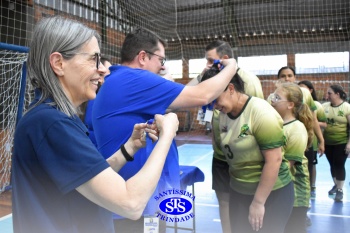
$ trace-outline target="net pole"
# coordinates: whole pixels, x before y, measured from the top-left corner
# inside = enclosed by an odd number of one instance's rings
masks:
[[[20,86],[20,90],[18,102],[17,116],[16,119],[16,127],[17,125],[19,120],[21,119],[24,107],[24,102],[26,87],[26,70],[27,72],[26,62],[24,62],[22,68],[22,73]]]
[[[8,44],[0,42],[0,49],[9,50],[15,51],[23,53],[27,53],[29,52],[29,48],[27,47],[21,46],[10,44]]]

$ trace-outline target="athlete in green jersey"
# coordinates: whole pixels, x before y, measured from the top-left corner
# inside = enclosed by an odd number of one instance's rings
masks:
[[[220,129],[218,121],[220,111],[214,109],[212,123],[213,140],[212,141],[213,147],[212,176],[212,187],[216,194],[219,205],[220,217],[223,233],[231,232],[231,229],[229,217],[229,179],[230,181],[229,172],[229,167],[223,152],[222,151],[221,146]],[[207,45],[205,55],[207,61],[207,65],[203,72],[203,73],[211,67],[215,60],[222,59],[233,58],[233,53],[229,43],[220,40],[216,40]],[[244,83],[244,93],[251,96],[255,96],[263,99],[264,97],[261,84],[259,78],[251,72],[238,68],[237,72]],[[196,83],[201,81],[202,75],[198,75],[197,79],[192,80],[189,85],[193,85]]]
[[[316,90],[311,82],[307,80],[303,80],[298,83],[299,86],[308,89],[313,99],[317,109],[316,110],[316,114],[319,126],[320,126],[321,130],[325,129],[327,125],[326,120],[327,120],[324,111],[324,109],[321,103],[317,101],[318,99],[316,94]],[[313,164],[312,175],[310,179],[311,183],[310,185],[311,187],[311,197],[315,198],[316,194],[316,165],[318,162],[317,156],[318,142],[317,138],[314,134],[313,147],[313,159],[314,157]]]
[[[283,119],[284,125],[285,144],[283,147],[284,156],[290,162],[290,168],[294,184],[294,205],[292,213],[290,217],[284,233],[292,233],[296,232],[301,233],[306,233],[306,220],[310,197],[310,188],[308,166],[308,161],[304,154],[305,150],[313,143],[313,116],[308,106],[303,101],[303,94],[300,87],[298,85],[291,83],[284,83],[277,88],[272,99],[272,106],[276,109]]]
[[[337,201],[342,201],[343,197],[343,188],[346,174],[345,169],[345,163],[349,153],[350,153],[349,128],[350,118],[350,104],[346,102],[347,96],[343,88],[339,85],[331,85],[327,91],[327,99],[331,102],[324,103],[323,105],[327,119],[327,126],[324,131],[324,135],[326,147],[326,156],[330,165],[332,177],[334,181],[334,186],[329,192],[330,195],[336,194],[334,199]]]
[[[302,87],[303,95],[303,101],[309,106],[311,111],[313,112],[314,118],[313,117],[314,123],[313,127],[314,129],[314,133],[318,139],[319,142],[318,147],[318,152],[321,156],[324,152],[324,141],[323,137],[322,132],[318,123],[318,122],[315,110],[316,110],[316,106],[309,91],[303,88]],[[296,74],[294,68],[289,66],[286,66],[279,69],[277,77],[281,82],[290,82],[295,83],[296,81]]]
[[[244,87],[244,83],[237,73],[232,79],[225,91],[218,97],[214,105],[216,109],[220,111],[217,121],[220,132],[221,149],[229,166],[230,185],[229,194],[229,206],[230,224],[233,232],[253,232],[257,231],[265,233],[270,232],[283,232],[291,212],[294,200],[294,193],[293,184],[289,168],[288,162],[283,156],[281,148],[284,144],[283,125],[283,121],[277,112],[265,100],[258,98],[249,96],[243,93]],[[203,75],[202,81],[211,77],[220,70],[214,66]]]
[[[301,89],[303,93],[303,102],[306,103],[309,107],[313,114],[313,125],[314,133],[316,136],[318,140],[318,147],[317,152],[318,152],[320,156],[322,156],[324,152],[324,140],[321,129],[319,125],[316,113],[316,106],[311,95],[310,91],[305,88],[301,88]],[[277,77],[280,82],[281,83],[288,82],[292,83],[296,83],[296,74],[294,68],[290,66],[285,66],[281,68],[280,68],[278,72]],[[313,170],[314,154],[313,149],[311,146],[305,153],[305,155],[308,159],[308,171],[309,169],[310,184],[313,177]]]

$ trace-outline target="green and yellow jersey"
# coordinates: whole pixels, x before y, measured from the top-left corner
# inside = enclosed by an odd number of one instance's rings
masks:
[[[308,136],[307,131],[303,123],[298,120],[294,120],[283,125],[284,133],[286,139],[285,144],[283,147],[284,156],[287,160],[291,161],[295,161],[294,165],[290,169],[292,177],[294,184],[294,191],[295,195],[294,202],[294,207],[309,207],[310,191],[310,186],[308,166],[308,160],[304,154],[307,147]]]
[[[264,99],[264,97],[262,87],[259,78],[254,74],[248,71],[241,69],[240,68],[237,72],[240,76],[244,83],[244,89],[246,94],[250,96],[260,97],[258,98]],[[218,117],[220,112],[218,110],[214,110],[213,115],[212,123],[213,141],[212,140],[214,153],[213,155],[215,158],[220,160],[225,161],[225,157],[221,149],[220,144],[221,146],[220,135],[220,130],[218,124]]]
[[[313,99],[311,94],[309,90],[303,87],[300,87],[301,91],[302,89],[303,97],[303,103],[306,103],[309,107],[312,112],[316,111],[317,109],[315,102]]]
[[[222,151],[229,165],[230,183],[231,188],[240,193],[244,194],[253,195],[255,192],[259,183],[264,163],[264,158],[261,151],[284,146],[283,123],[282,119],[275,109],[263,99],[254,97],[250,97],[240,113],[237,117],[230,117],[229,115],[222,113],[219,114],[219,124],[221,144]],[[288,161],[283,157],[279,172],[278,178],[273,188],[275,190],[283,187],[291,182],[291,178],[289,168]]]
[[[327,102],[323,104],[323,106],[327,120],[327,126],[324,130],[324,134],[323,134],[326,146],[327,145],[331,145],[344,144],[348,142],[349,137],[348,130],[349,130],[348,125],[347,117],[350,113],[350,104],[346,102],[344,102],[338,106],[331,106],[331,102]]]
[[[315,104],[317,109],[316,112],[317,118],[319,122],[327,122],[327,119],[325,114],[324,109],[321,103],[317,101],[314,101]],[[313,150],[316,151],[318,150],[318,140],[315,134],[314,133],[313,142]]]

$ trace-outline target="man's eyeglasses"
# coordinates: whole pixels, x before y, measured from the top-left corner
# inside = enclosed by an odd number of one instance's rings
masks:
[[[164,65],[166,61],[166,58],[159,55],[153,53],[149,51],[145,50],[146,53],[157,56],[161,58],[160,63],[161,61],[161,66],[165,66]]]
[[[101,55],[100,53],[96,53],[92,54],[83,52],[81,53],[66,53],[62,52],[61,54],[70,55],[88,55],[92,56],[92,60],[93,58],[96,62],[96,67],[98,71],[99,67],[99,66],[101,62],[100,59],[101,61]]]

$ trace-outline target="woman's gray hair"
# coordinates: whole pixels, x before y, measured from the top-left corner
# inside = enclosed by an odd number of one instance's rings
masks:
[[[71,117],[77,114],[77,109],[68,98],[64,91],[59,79],[53,71],[50,64],[50,55],[55,52],[60,52],[65,59],[69,59],[74,56],[63,55],[62,53],[67,54],[73,54],[78,53],[82,46],[95,36],[100,44],[100,35],[94,30],[77,21],[64,18],[60,16],[54,16],[52,17],[43,18],[35,27],[28,57],[28,69],[27,76],[34,87],[40,89],[42,94],[39,100],[32,108],[38,105],[50,96],[53,100],[53,105],[56,105],[59,110]]]

